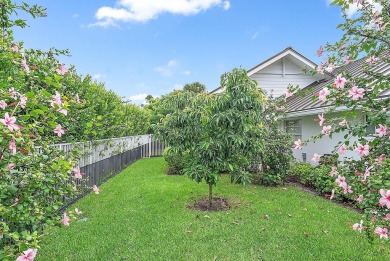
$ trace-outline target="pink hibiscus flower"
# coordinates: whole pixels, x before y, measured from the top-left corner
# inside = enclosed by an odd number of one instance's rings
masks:
[[[352,229],[356,231],[359,231],[361,233],[364,227],[363,226],[363,220],[361,220],[360,223],[357,223],[352,226]]]
[[[345,119],[338,124],[341,126],[348,126],[348,124],[346,120]]]
[[[80,103],[79,95],[77,94],[76,93],[75,98],[77,103]]]
[[[99,194],[100,192],[99,188],[95,185],[93,187],[93,192],[94,190],[95,194]]]
[[[338,186],[343,188],[347,186],[346,180],[347,179],[343,176],[338,175],[338,178],[335,180],[338,185]]]
[[[331,126],[323,126],[323,128],[321,132],[321,134],[325,135],[329,135],[331,131]]]
[[[357,202],[362,203],[364,198],[364,197],[361,193],[358,198],[356,200]]]
[[[29,249],[23,252],[24,254],[20,256],[15,260],[17,261],[33,261],[35,258],[37,251],[38,250]]]
[[[295,147],[294,148],[298,150],[302,149],[302,142],[299,138],[298,140],[294,142]]]
[[[367,60],[366,58],[366,62],[372,65],[376,63],[378,60],[379,59],[374,56],[370,56]]]
[[[324,68],[322,64],[320,64],[316,69],[317,73],[324,74]]]
[[[346,66],[347,65],[354,61],[354,60],[349,57],[346,57],[345,62]]]
[[[371,173],[370,172],[373,167],[374,166],[369,166],[371,167],[366,167],[366,168],[365,172],[363,176],[363,180],[366,180],[367,177],[370,176]]]
[[[382,197],[381,197],[379,201],[379,205],[382,206],[386,205],[386,207],[390,209],[390,189],[389,191],[388,189],[386,193],[384,189],[380,189],[380,193]]]
[[[347,81],[345,77],[343,77],[340,73],[336,78],[334,82],[336,86],[336,88],[340,89],[344,88],[344,86]]]
[[[338,148],[338,153],[342,155],[342,154],[346,154],[347,146],[344,144]]]
[[[319,100],[323,101],[324,103],[327,100],[326,95],[327,97],[330,93],[330,92],[327,87],[323,88],[319,93]]]
[[[56,68],[56,72],[61,75],[64,75],[68,72],[67,67],[66,69],[64,65],[61,65],[57,70]]]
[[[344,190],[343,192],[344,194],[351,193],[353,192],[351,188],[351,186],[348,186],[347,184],[341,188],[345,189]]]
[[[361,143],[358,143],[356,148],[355,149],[355,150],[358,154],[360,157],[367,156],[369,155],[369,150],[370,148],[368,144],[364,145],[360,144]]]
[[[387,126],[385,125],[379,124],[379,128],[375,130],[377,131],[376,132],[380,138],[386,135],[387,135]]]
[[[333,64],[329,63],[331,64],[328,64],[327,68],[325,70],[330,73],[336,68]]]
[[[385,217],[383,217],[384,220],[389,221],[390,221],[390,213],[387,213]]]
[[[385,161],[386,159],[385,154],[381,154],[377,159],[374,160],[379,164]]]
[[[15,52],[18,52],[19,50],[18,46],[15,45],[10,48]]]
[[[331,172],[330,171],[330,176],[338,175],[337,167],[334,167],[333,165]]]
[[[84,173],[81,173],[80,168],[74,168],[73,170],[75,177],[75,178],[80,179],[82,179],[82,174]]]
[[[7,169],[10,170],[14,169],[15,165],[14,163],[10,163],[7,165]]]
[[[16,147],[15,140],[11,140],[10,142],[9,140],[8,146],[9,144],[9,148],[12,152],[12,155],[16,155]]]
[[[315,162],[319,162],[321,157],[322,156],[316,153],[315,152],[311,160]]]
[[[56,90],[55,95],[52,95],[52,101],[53,102],[57,104],[58,106],[62,106],[62,103],[61,96]],[[54,107],[53,104],[54,103],[52,103],[52,107]]]
[[[16,118],[14,117],[10,117],[8,113],[8,112],[5,113],[5,117],[4,119],[0,119],[0,123],[1,123],[7,126],[8,128],[11,132],[15,130],[16,130],[16,131],[20,129],[19,125],[15,124],[16,120]]]
[[[320,46],[319,50],[317,50],[317,53],[318,57],[322,56],[322,55],[324,51],[323,46]]]
[[[59,108],[57,111],[61,113],[66,116],[67,116],[68,111],[62,108]]]
[[[23,59],[21,63],[21,66],[24,67],[24,68],[28,74],[30,71],[30,69],[28,65],[27,64],[26,59]]]
[[[23,108],[25,108],[26,104],[28,98],[27,98],[24,94],[20,96],[20,106]]]
[[[6,102],[4,100],[0,100],[0,108],[2,108],[4,110],[7,106]]]
[[[380,239],[385,238],[387,239],[388,237],[388,230],[387,228],[383,228],[383,229],[379,227],[376,227],[374,231],[374,232],[376,236],[380,236]]]
[[[70,224],[69,222],[72,220],[66,215],[68,214],[64,213],[62,220],[61,218],[61,222],[62,222],[64,226],[69,226]]]
[[[357,86],[353,86],[348,92],[349,92],[349,95],[347,96],[351,97],[352,100],[358,100],[359,98],[363,98],[364,93],[364,89],[362,88],[358,88]]]
[[[63,130],[62,127],[59,123],[56,128],[55,128],[53,132],[57,134],[59,136],[57,137],[61,137],[64,133],[65,134],[64,128]]]
[[[294,95],[293,94],[289,89],[286,89],[285,92],[285,100],[288,100],[286,99],[290,97]]]
[[[323,126],[324,121],[326,121],[325,117],[324,117],[323,113],[320,115],[318,115],[319,121],[320,119],[319,124],[321,126]]]
[[[17,97],[17,93],[14,88],[10,88],[8,91],[10,95],[13,99],[16,99]]]

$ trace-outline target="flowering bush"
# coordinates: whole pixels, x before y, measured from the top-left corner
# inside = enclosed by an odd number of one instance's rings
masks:
[[[390,28],[390,5],[387,0],[366,1],[362,0],[335,0],[332,4],[340,6],[344,13],[345,23],[338,26],[346,32],[341,39],[333,45],[328,44],[317,51],[319,57],[326,51],[329,55],[322,64],[317,67],[316,72],[332,74],[337,66],[337,76],[332,84],[325,87],[315,97],[331,106],[326,113],[319,115],[319,122],[323,129],[319,135],[312,138],[313,140],[326,136],[331,136],[335,133],[345,133],[344,141],[340,142],[332,153],[339,157],[340,161],[329,170],[329,175],[336,181],[331,198],[335,195],[340,194],[345,198],[355,201],[358,206],[365,210],[366,219],[353,225],[352,228],[360,232],[364,231],[372,239],[374,235],[382,239],[387,239],[390,226],[390,194],[389,163],[387,159],[390,149],[388,128],[389,124],[389,104],[390,100],[387,94],[390,84],[390,77],[383,70],[389,68],[390,60],[389,48],[390,44],[389,36]],[[356,60],[356,65],[362,67],[363,74],[355,74],[350,71],[344,70],[345,66]],[[341,117],[327,117],[333,112],[342,107],[347,108]],[[358,14],[352,18],[347,15],[347,9],[357,6]],[[356,156],[348,158],[344,157],[347,151],[353,152]],[[359,115],[367,115],[364,122],[355,119]],[[375,133],[367,133],[367,129],[371,126],[375,129]],[[318,161],[321,155],[314,154],[312,161]],[[296,149],[301,148],[301,141],[296,141]]]
[[[68,131],[67,121],[73,120],[68,114],[71,106],[80,103],[77,93],[63,95],[60,91],[64,86],[64,79],[68,72],[67,68],[56,59],[57,55],[66,54],[66,52],[52,49],[48,52],[37,50],[25,50],[22,43],[15,42],[12,33],[12,26],[26,26],[25,22],[21,20],[10,20],[11,15],[18,9],[23,10],[34,16],[46,16],[43,8],[35,5],[30,7],[26,4],[19,6],[9,1],[2,1],[0,4],[3,14],[0,19],[3,31],[0,44],[0,179],[0,260],[33,260],[39,247],[40,238],[46,228],[55,224],[61,224],[68,226],[80,211],[70,211],[60,216],[59,210],[64,201],[76,194],[80,188],[76,180],[82,179],[82,174],[76,166],[77,153],[66,155],[49,145],[61,141]],[[94,188],[96,194],[99,188]]]

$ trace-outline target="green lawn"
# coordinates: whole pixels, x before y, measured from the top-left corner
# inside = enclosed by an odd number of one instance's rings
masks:
[[[372,246],[357,233],[350,228],[351,223],[361,220],[359,215],[319,197],[314,196],[293,187],[287,186],[287,190],[255,186],[244,186],[230,184],[225,176],[215,189],[215,194],[229,199],[236,206],[225,212],[201,212],[190,210],[185,206],[201,196],[205,196],[208,190],[205,184],[198,184],[182,176],[165,176],[166,165],[163,158],[142,159],[100,187],[101,191],[99,195],[91,194],[73,205],[83,212],[87,220],[72,222],[70,227],[63,227],[50,230],[44,238],[37,256],[39,261],[46,260],[153,260],[316,260],[390,260],[390,249],[380,250],[382,246],[377,242]],[[265,214],[270,219],[264,219]]]

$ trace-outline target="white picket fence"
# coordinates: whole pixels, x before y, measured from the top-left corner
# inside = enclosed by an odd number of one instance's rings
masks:
[[[133,136],[100,140],[86,142],[70,143],[49,145],[65,152],[65,155],[70,155],[74,150],[78,150],[80,156],[78,164],[80,168],[87,166],[106,159],[111,157],[131,150],[141,146],[145,148],[145,152],[142,152],[142,157],[150,157],[151,150],[148,148],[152,145],[142,146],[148,144],[152,144],[154,140],[152,135],[141,135],[137,136]],[[37,150],[40,151],[41,147],[37,147]]]

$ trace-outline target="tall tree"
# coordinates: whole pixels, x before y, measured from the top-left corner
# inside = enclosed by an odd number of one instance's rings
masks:
[[[206,86],[199,82],[193,82],[195,83],[186,84],[183,86],[183,90],[186,91],[195,92],[193,93],[198,93],[205,92],[206,88]]]

